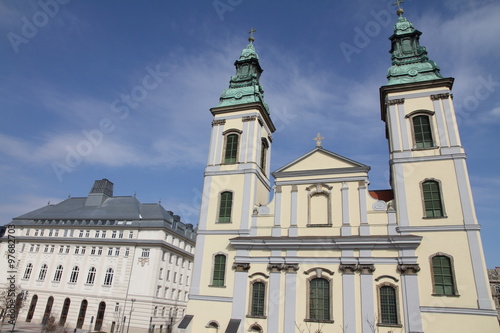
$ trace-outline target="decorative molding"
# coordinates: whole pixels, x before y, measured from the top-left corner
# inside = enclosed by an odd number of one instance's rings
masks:
[[[257,118],[258,117],[254,115],[252,116],[246,116],[242,117],[242,122],[255,121]]]
[[[283,265],[283,270],[287,273],[296,273],[299,269],[299,265],[295,263],[288,263]]]
[[[309,275],[312,272],[316,272],[317,275],[318,270],[322,270],[320,271],[325,272],[332,276],[333,274],[334,276],[334,272],[328,269],[320,267],[315,267],[310,269],[309,268],[306,272],[305,270],[304,273],[305,275]]]
[[[360,274],[373,274],[373,273],[375,270],[375,266],[372,264],[358,264],[356,268],[356,270],[360,272]]]
[[[377,282],[381,280],[382,279],[387,278],[391,279],[395,282],[397,282],[400,280],[392,276],[388,275],[382,275],[378,277],[374,280]]]
[[[483,309],[463,308],[441,307],[420,306],[421,312],[434,313],[458,314],[467,315],[473,315],[494,316],[498,316],[497,311],[492,309]]]
[[[252,274],[248,277],[251,279],[257,276],[261,276],[265,278],[266,279],[270,278],[268,277],[270,276],[263,273],[259,272],[257,272]]]
[[[226,121],[226,119],[219,119],[217,120],[213,120],[212,122],[212,126],[225,125]]]
[[[430,95],[431,100],[435,100],[444,99],[448,99],[453,96],[449,93],[444,93],[440,94]]]
[[[141,267],[144,267],[146,263],[149,264],[149,258],[147,257],[140,257],[142,258],[138,258],[138,264],[141,264]]]
[[[400,272],[401,275],[417,275],[417,274],[420,270],[420,268],[418,264],[398,264],[397,268],[398,272]]]
[[[357,268],[357,265],[355,264],[343,264],[339,265],[339,270],[344,274],[354,274]]]
[[[248,272],[248,271],[250,268],[250,264],[248,263],[235,263],[232,265],[232,269],[233,269],[237,272]]]
[[[386,104],[389,105],[404,104],[405,100],[404,98],[400,98],[402,99],[397,99],[387,100]]]
[[[283,271],[284,266],[283,264],[279,263],[269,263],[267,267],[267,268],[270,272],[271,273],[279,273],[282,269]]]

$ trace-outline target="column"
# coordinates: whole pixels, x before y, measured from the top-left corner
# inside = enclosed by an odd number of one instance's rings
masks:
[[[297,237],[298,235],[297,217],[298,213],[298,186],[296,185],[292,185],[291,194],[290,217],[291,215],[290,225],[288,235],[290,237]]]
[[[342,273],[343,314],[343,323],[344,333],[356,333],[356,307],[355,284],[355,277],[354,273],[356,269],[356,264],[342,264],[338,267]]]
[[[272,231],[272,236],[275,237],[280,237],[281,235],[281,205],[282,193],[282,189],[281,185],[277,185],[275,191],[275,210],[274,223]]]
[[[403,301],[404,323],[407,333],[422,333],[423,331],[421,314],[420,309],[418,278],[417,274],[420,269],[419,264],[398,264],[397,270],[400,272],[401,276],[402,295]]]
[[[341,191],[342,205],[342,222],[341,235],[344,236],[351,236],[352,234],[349,217],[349,203],[348,192],[349,188],[348,187],[347,182],[343,182],[342,185]]]
[[[370,229],[368,224],[367,213],[366,203],[367,189],[366,182],[367,181],[363,180],[359,182],[358,190],[359,196],[359,202],[360,208],[359,206],[360,214],[360,222],[359,235],[362,236],[366,236],[370,235]]]
[[[241,319],[243,323],[245,316],[245,310],[246,298],[248,286],[248,271],[250,268],[250,263],[234,263],[232,267],[235,271],[234,276],[234,284],[233,295],[232,310],[231,319]],[[244,331],[244,325],[240,324],[238,332],[243,333]]]
[[[284,311],[284,321],[283,325],[284,329],[284,332],[295,332],[296,329],[295,324],[297,320],[296,317],[296,306],[297,298],[296,300],[297,277],[297,272],[299,268],[298,264],[284,264],[285,278],[285,288]]]
[[[279,263],[271,263],[267,265],[270,272],[269,284],[268,303],[268,327],[266,332],[279,332],[279,320],[281,307],[280,296],[281,292],[280,287],[281,270],[283,269],[283,264]]]
[[[361,307],[362,329],[362,333],[372,333],[372,327],[375,327],[376,323],[374,303],[373,282],[373,277],[372,275],[375,270],[375,266],[372,264],[361,264],[357,266],[357,270],[360,272],[361,288]]]

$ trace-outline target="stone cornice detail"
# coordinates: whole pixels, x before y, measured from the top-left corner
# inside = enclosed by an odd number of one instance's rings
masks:
[[[359,271],[360,274],[373,274],[373,273],[375,270],[375,266],[372,264],[358,264],[356,270]]]
[[[244,122],[255,121],[257,118],[258,117],[254,115],[252,116],[245,116],[242,118],[242,122]]]
[[[227,122],[226,121],[225,119],[220,119],[216,120],[213,120],[212,122],[212,126],[223,125]]]
[[[237,272],[248,272],[248,271],[250,268],[250,264],[248,263],[235,263],[232,265],[232,269],[233,269]]]
[[[431,100],[435,100],[444,99],[448,99],[453,97],[452,94],[448,93],[443,93],[445,94],[440,94],[430,95]]]
[[[271,273],[279,273],[284,269],[284,265],[281,263],[269,263],[267,267],[267,268],[270,272]]]
[[[387,100],[386,104],[390,106],[390,105],[403,104],[404,104],[405,100],[404,98],[399,98],[401,99],[397,99]]]
[[[299,265],[294,263],[286,263],[288,264],[283,264],[283,270],[287,273],[296,273],[299,269]]]
[[[355,264],[343,264],[339,265],[339,270],[344,274],[354,274],[357,269],[357,265]]]
[[[420,270],[420,268],[418,264],[398,264],[397,268],[398,272],[400,272],[401,275],[417,275],[417,274]]]

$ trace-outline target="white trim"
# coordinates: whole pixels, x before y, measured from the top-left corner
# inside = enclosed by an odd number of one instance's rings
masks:
[[[396,227],[396,230],[401,233],[424,232],[440,232],[461,231],[467,231],[469,230],[474,231],[478,231],[481,229],[480,225],[443,225],[439,226],[416,226]]]
[[[395,100],[403,98],[406,99],[417,98],[426,97],[430,97],[430,95],[439,94],[449,93],[451,91],[448,89],[441,89],[439,90],[432,90],[432,92],[409,93],[399,94],[395,95],[394,93],[391,97],[387,97],[387,100]]]
[[[214,302],[227,302],[232,303],[233,301],[233,297],[210,296],[207,295],[191,294],[189,296],[190,301],[191,300],[205,301]]]
[[[421,312],[430,313],[454,314],[465,315],[473,315],[492,316],[496,316],[498,315],[496,310],[467,308],[461,308],[443,307],[439,307],[421,306],[420,309]]]
[[[449,147],[450,145],[448,138],[447,131],[447,126],[446,117],[442,109],[442,105],[441,103],[442,99],[437,99],[432,101],[434,107],[435,115],[437,126],[439,141],[438,145],[442,147]]]
[[[367,180],[367,176],[356,176],[354,177],[346,177],[332,178],[310,179],[305,179],[290,181],[276,181],[275,185],[280,185],[284,186],[289,185],[301,185],[306,184],[329,183],[338,183],[347,182],[358,181]]]

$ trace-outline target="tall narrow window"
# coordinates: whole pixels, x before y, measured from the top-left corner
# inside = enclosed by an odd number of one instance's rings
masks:
[[[381,324],[396,325],[398,324],[398,322],[396,292],[395,288],[391,286],[383,286],[379,288],[380,306],[380,311],[381,315],[380,316]]]
[[[66,298],[64,302],[60,317],[59,324],[60,326],[64,326],[66,322],[67,316],[68,314],[71,301],[69,298]]]
[[[87,277],[86,284],[88,284],[93,285],[95,280],[96,273],[96,269],[95,267],[91,267],[89,270]]]
[[[79,268],[78,266],[74,266],[71,273],[69,282],[72,283],[76,283],[78,278],[79,272]]]
[[[230,134],[226,136],[225,154],[224,157],[224,163],[236,163],[237,160],[238,142],[239,137],[238,134]]]
[[[453,275],[451,258],[450,257],[437,255],[432,258],[433,277],[434,283],[434,294],[439,295],[443,295],[452,296],[456,294],[455,289],[455,283]]]
[[[266,169],[266,167],[267,153],[269,145],[267,141],[268,140],[262,139],[261,151],[260,166],[260,167],[264,173]]]
[[[231,212],[232,208],[233,194],[232,192],[227,191],[221,193],[220,198],[219,216],[218,221],[220,223],[227,223],[231,222]]]
[[[33,267],[32,263],[28,263],[25,270],[23,277],[23,279],[28,279],[30,278]]]
[[[323,278],[315,278],[310,281],[309,290],[309,320],[325,321],[330,320],[330,290],[329,281]]]
[[[423,200],[424,200],[425,217],[429,218],[438,217],[442,217],[444,216],[439,183],[436,181],[426,181],[422,183]]]
[[[224,286],[225,280],[226,257],[226,256],[222,254],[217,254],[214,259],[213,278],[212,285],[215,286],[219,287]]]
[[[434,146],[431,130],[430,121],[429,117],[425,115],[420,115],[412,118],[413,122],[413,126],[415,139],[415,148],[429,148]]]
[[[106,286],[111,286],[112,284],[113,279],[114,271],[112,268],[108,268],[105,275],[104,284]]]
[[[48,267],[47,264],[43,264],[40,270],[38,280],[43,281],[45,279],[47,272]]]
[[[55,282],[59,282],[61,279],[63,271],[63,267],[62,265],[58,265],[55,272],[53,280]]]
[[[262,282],[256,282],[252,284],[251,312],[251,316],[264,316],[264,311],[265,289],[265,284]]]

